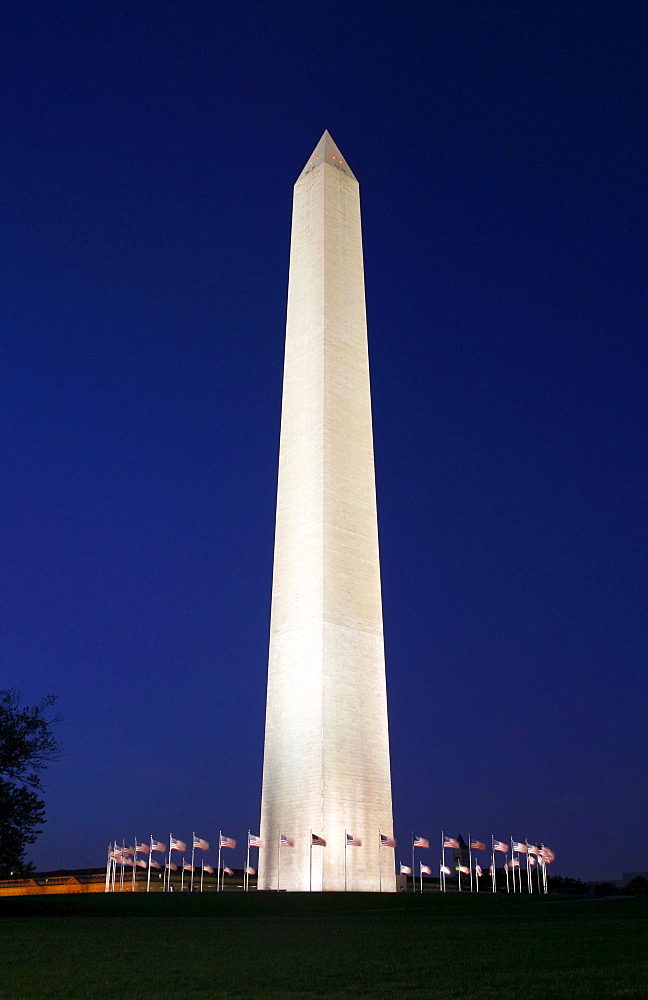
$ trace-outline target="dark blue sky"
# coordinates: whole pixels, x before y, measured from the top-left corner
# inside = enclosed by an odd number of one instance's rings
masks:
[[[643,3],[386,3],[20,2],[0,13],[2,256],[0,375],[1,521],[1,687],[17,685],[26,703],[57,694],[64,757],[47,772],[47,827],[29,855],[39,868],[101,865],[109,839],[228,834],[258,833],[275,499],[292,185],[326,127],[361,182],[396,832],[405,861],[411,832],[542,839],[556,851],[555,873],[603,878],[646,867],[646,416],[646,199],[648,14]]]

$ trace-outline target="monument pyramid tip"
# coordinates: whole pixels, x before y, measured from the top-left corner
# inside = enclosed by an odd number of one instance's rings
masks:
[[[341,170],[355,180],[355,176],[327,129],[325,129],[318,143],[303,169],[300,175],[299,179],[320,165],[326,163]]]

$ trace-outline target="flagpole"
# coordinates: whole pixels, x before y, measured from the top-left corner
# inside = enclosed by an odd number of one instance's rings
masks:
[[[527,888],[530,895],[532,893],[532,889],[531,874],[529,852],[528,848],[529,848],[528,840],[525,837],[526,855],[526,861],[527,883]]]
[[[476,870],[475,871],[475,884],[476,888],[475,891],[478,892],[479,890],[479,877]]]
[[[193,892],[194,867],[195,845],[195,831],[192,831],[192,843],[191,866],[190,891]]]
[[[473,879],[472,858],[471,835],[469,832],[469,839],[468,843],[469,849],[469,868],[470,876],[469,874],[470,882],[470,891],[473,892]]]
[[[441,834],[442,854],[442,861],[441,863],[444,869],[445,867],[445,840],[444,833],[443,829]],[[444,870],[443,875],[443,891],[446,892],[446,880],[445,876],[446,874]]]
[[[491,859],[491,868],[492,888],[492,892],[495,893],[496,891],[496,884],[495,865],[494,842],[494,835],[491,835],[492,848]]]
[[[124,880],[124,871],[125,865],[124,858],[125,846],[125,842],[122,838],[122,851],[120,859],[121,864],[120,871],[120,892],[123,892]]]
[[[108,851],[106,869],[105,890],[103,891],[108,892],[109,890],[109,884],[111,859],[110,854],[111,856],[111,845],[109,842]]]
[[[281,844],[281,834],[279,831],[278,837],[277,850],[278,854],[277,863],[277,892],[280,888],[280,864],[281,850],[280,852]]]
[[[347,845],[348,835],[345,827],[344,857],[344,891],[347,892]]]
[[[204,855],[202,859],[201,874],[200,890],[201,894],[203,892],[204,870]]]
[[[420,893],[422,894],[423,891],[422,886],[422,862],[420,862]]]
[[[309,892],[312,892],[312,856],[313,836],[313,832],[311,827],[310,843],[309,854]]]
[[[247,843],[247,859],[245,877],[244,881],[245,891],[249,891],[249,871],[250,863],[250,831],[248,828]]]
[[[382,892],[382,855],[381,857],[382,837],[381,832],[379,829],[379,839],[378,843],[379,849],[379,892]]]
[[[220,889],[221,875],[220,871],[221,869],[221,852],[222,832],[223,831],[219,830],[219,841],[218,858],[217,881],[217,891],[221,891]]]
[[[414,850],[414,833],[412,830],[412,878],[413,892],[415,892],[415,873]]]

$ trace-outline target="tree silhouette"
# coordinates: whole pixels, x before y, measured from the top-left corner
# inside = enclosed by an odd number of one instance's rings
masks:
[[[55,696],[47,696],[38,705],[21,708],[18,692],[14,689],[0,691],[0,877],[15,874],[28,874],[32,866],[25,863],[24,856],[27,845],[35,841],[45,820],[45,804],[38,793],[42,792],[42,775],[48,764],[60,756],[61,750],[52,730],[61,717],[48,718],[47,713],[55,701]]]

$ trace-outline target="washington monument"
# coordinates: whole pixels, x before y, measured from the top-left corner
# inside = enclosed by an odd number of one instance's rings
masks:
[[[261,816],[258,889],[300,891],[395,891],[392,807],[380,576],[360,210],[358,182],[329,134],[325,132],[294,186],[278,484]]]

